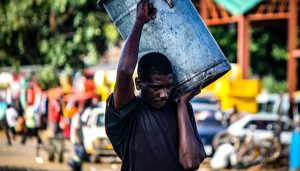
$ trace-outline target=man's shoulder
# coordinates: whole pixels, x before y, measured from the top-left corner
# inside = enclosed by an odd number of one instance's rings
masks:
[[[138,100],[135,95],[133,98],[133,99],[118,110],[115,110],[114,105],[113,94],[111,94],[107,100],[106,105],[106,112],[105,110],[106,115],[111,116],[115,116],[112,118],[118,118],[118,120],[124,118],[124,117],[130,115],[128,114],[134,113],[134,112],[137,107],[139,103],[138,104]]]

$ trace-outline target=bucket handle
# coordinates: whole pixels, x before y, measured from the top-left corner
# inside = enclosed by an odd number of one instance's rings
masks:
[[[164,0],[168,5],[171,9],[172,8],[175,6],[173,1],[171,0]]]
[[[175,6],[173,0],[164,0],[168,5],[171,9],[172,8]],[[97,3],[97,7],[99,8],[102,4],[106,2],[108,0],[98,0]]]

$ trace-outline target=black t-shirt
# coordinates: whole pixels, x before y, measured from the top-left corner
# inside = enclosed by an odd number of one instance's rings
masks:
[[[112,94],[107,101],[106,115],[105,122],[106,132],[112,144],[115,151],[122,160],[122,166],[121,171],[182,171],[183,168],[179,161],[179,131],[176,106],[174,102],[168,102],[163,108],[157,109],[149,105],[142,99],[138,97],[134,97],[134,99],[121,109],[118,112],[114,110],[113,99]],[[195,120],[191,105],[188,103],[188,111],[193,129],[198,140],[202,147],[203,146],[197,132]]]

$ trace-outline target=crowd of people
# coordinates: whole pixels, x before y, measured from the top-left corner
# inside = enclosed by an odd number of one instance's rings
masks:
[[[68,95],[64,93],[59,89],[55,89],[51,91],[47,90],[42,90],[40,86],[37,83],[34,76],[32,76],[21,84],[22,80],[17,83],[20,87],[17,91],[12,89],[12,85],[4,89],[0,89],[0,127],[5,133],[8,145],[12,145],[13,140],[16,140],[16,135],[21,137],[20,143],[25,144],[29,136],[34,136],[37,140],[38,145],[43,143],[40,133],[45,131],[45,137],[53,137],[59,134],[68,139],[70,138],[72,117],[78,112],[82,112],[86,107],[85,103],[90,105],[97,103],[99,98],[96,95],[84,100],[68,98],[70,99],[63,98]]]
[[[34,108],[33,104],[31,103],[26,104],[25,108],[22,108],[19,101],[18,100],[14,100],[14,102],[8,103],[7,103],[3,97],[0,97],[0,111],[1,127],[2,129],[5,133],[7,139],[7,143],[8,145],[12,145],[12,140],[15,140],[17,135],[19,135],[22,137],[21,144],[25,144],[28,137],[28,136],[32,136],[36,137],[38,144],[42,144],[42,140],[39,134],[38,129],[42,128],[41,125],[42,123],[45,124],[42,120],[42,118],[40,114],[38,114]]]

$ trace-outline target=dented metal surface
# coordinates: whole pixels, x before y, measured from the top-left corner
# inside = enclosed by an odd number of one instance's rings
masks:
[[[157,10],[156,18],[145,25],[143,29],[139,50],[139,58],[148,53],[153,52],[159,52],[164,54],[168,57],[172,64],[174,72],[174,89],[172,95],[175,98],[199,86],[205,87],[206,86],[217,79],[225,73],[231,68],[227,60],[204,23],[190,0],[152,0],[154,6]],[[133,26],[136,15],[136,7],[138,0],[106,0],[103,5],[124,39],[127,38]],[[169,3],[173,3],[172,8],[170,8]]]

